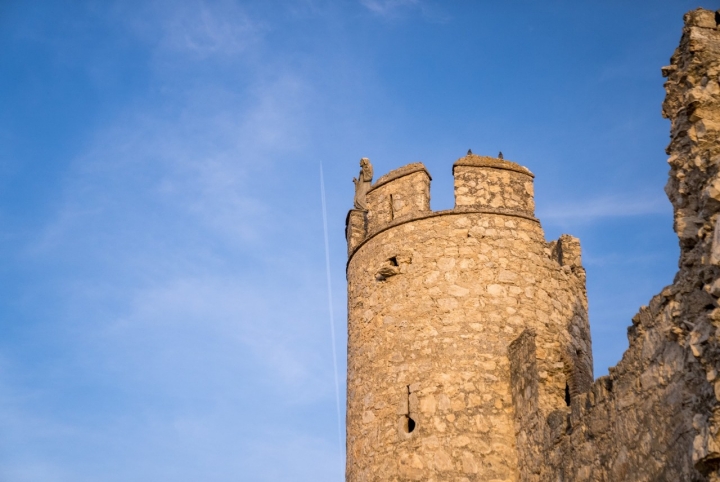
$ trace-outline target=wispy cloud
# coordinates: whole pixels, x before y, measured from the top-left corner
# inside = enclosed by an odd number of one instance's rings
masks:
[[[541,207],[538,211],[538,218],[546,222],[558,224],[584,222],[592,222],[605,218],[613,218],[670,213],[670,206],[666,198],[659,194],[653,194],[633,196],[609,195],[591,199],[584,199],[559,203]]]
[[[173,61],[246,52],[258,39],[258,25],[232,4],[182,4],[167,21],[161,43],[149,42],[153,61],[164,65],[150,67],[155,84],[162,86],[162,94],[130,103],[115,120],[86,133],[85,144],[60,180],[63,192],[51,216],[20,251],[27,262],[53,267],[41,282],[46,289],[63,293],[54,306],[53,320],[40,320],[36,343],[51,348],[57,359],[40,359],[31,365],[7,365],[7,377],[0,373],[0,428],[13,462],[5,465],[0,454],[0,480],[97,481],[97,474],[114,473],[104,480],[138,480],[138,473],[150,480],[227,480],[229,473],[242,473],[254,480],[338,480],[341,447],[336,447],[333,374],[322,264],[313,264],[313,248],[322,260],[320,216],[315,231],[306,206],[319,205],[319,195],[304,185],[317,182],[316,171],[304,168],[295,160],[305,152],[318,128],[308,111],[317,95],[302,72],[281,66],[224,64],[244,80],[240,86],[227,79],[198,84],[174,78]],[[34,396],[20,378],[37,376],[42,390],[43,408],[26,401]],[[300,412],[314,420],[310,431],[292,418]],[[45,447],[68,447],[60,456],[49,457]],[[320,409],[328,400],[327,421]],[[79,394],[94,401],[78,403]]]
[[[89,332],[91,344],[104,346],[105,353],[126,365],[121,372],[141,374],[150,379],[155,386],[167,384],[172,387],[177,381],[166,376],[175,367],[185,374],[185,383],[207,385],[209,377],[217,379],[209,384],[229,382],[234,376],[243,377],[241,367],[236,365],[241,359],[246,366],[254,366],[256,382],[268,391],[285,394],[279,405],[310,402],[327,396],[331,387],[329,349],[322,300],[324,294],[318,282],[321,273],[307,275],[308,282],[295,279],[296,273],[286,271],[284,282],[242,273],[223,277],[211,274],[204,277],[167,279],[143,289],[136,289],[128,304],[128,313]],[[276,290],[271,296],[271,284]]]
[[[76,159],[66,180],[66,194],[54,220],[48,224],[43,235],[34,246],[34,250],[69,237],[78,229],[103,224],[106,228],[121,229],[120,218],[132,225],[149,221],[152,215],[164,212],[181,215],[233,243],[237,246],[269,234],[260,230],[272,228],[262,221],[268,217],[267,193],[274,169],[282,170],[285,158],[307,144],[308,125],[303,119],[305,109],[312,96],[304,81],[296,75],[284,74],[276,79],[252,87],[250,99],[221,87],[187,90],[174,100],[181,108],[168,111],[157,105],[153,111],[142,108],[127,111],[116,123],[97,132],[85,152]],[[144,229],[154,232],[163,225],[153,222]],[[100,236],[108,231],[90,231]]]
[[[583,253],[583,261],[584,265],[597,267],[620,266],[627,268],[631,266],[648,265],[666,261],[666,253],[662,252],[632,253],[630,256],[627,252],[623,253],[614,252],[604,253],[599,253]]]
[[[162,48],[173,51],[188,52],[199,56],[218,55],[235,55],[244,51],[258,42],[264,29],[261,22],[253,20],[241,7],[233,2],[222,1],[218,2],[207,2],[200,0],[174,4],[167,10],[168,14],[163,24],[163,34],[160,45]]]
[[[414,8],[419,7],[421,3],[420,0],[360,0],[360,3],[372,12],[379,15],[384,16],[392,15],[401,9],[408,8]]]
[[[407,12],[416,11],[422,14],[423,18],[432,22],[442,23],[447,22],[450,18],[447,13],[437,6],[430,3],[426,0],[359,0],[361,5],[377,16],[387,19],[392,19],[400,17]]]

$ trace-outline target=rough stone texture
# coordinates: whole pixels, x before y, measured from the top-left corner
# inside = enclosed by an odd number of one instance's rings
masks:
[[[671,120],[670,178],[665,190],[673,205],[681,252],[676,279],[637,313],[628,329],[629,348],[611,374],[594,381],[585,289],[579,241],[567,234],[548,244],[533,212],[532,173],[514,163],[470,154],[454,164],[456,204],[453,210],[434,213],[429,210],[429,174],[417,163],[383,176],[370,191],[367,219],[352,212],[348,219],[348,336],[347,477],[348,481],[401,480],[446,481],[720,481],[720,307],[720,92],[720,14],[700,9],[687,13],[680,45],[663,71],[667,79],[663,115]]]
[[[351,255],[352,253],[366,237],[367,233],[367,219],[365,211],[357,209],[349,210],[346,220],[346,237],[348,245],[348,255]]]
[[[510,364],[519,368],[513,373],[518,439],[525,441],[519,462],[521,480],[664,481],[718,480],[720,454],[718,398],[720,394],[717,372],[720,359],[719,333],[720,317],[717,300],[720,293],[720,268],[712,263],[720,209],[719,187],[720,147],[717,142],[720,131],[720,38],[716,13],[699,9],[687,14],[680,44],[663,73],[667,78],[663,115],[671,120],[671,141],[667,149],[671,169],[666,191],[674,207],[675,219],[674,228],[679,237],[681,252],[678,272],[672,285],[667,287],[634,317],[628,331],[630,345],[619,364],[592,385],[589,391],[572,397],[571,407],[546,416],[541,409],[533,412],[532,385],[536,370],[529,363],[523,371],[519,361],[528,359],[530,332],[511,355],[519,358]],[[521,414],[519,408],[534,415]]]
[[[368,231],[373,234],[394,220],[400,220],[416,215],[417,213],[430,211],[430,177],[424,166],[418,162],[403,167],[381,177],[370,189],[367,196],[368,206]]]
[[[527,169],[514,163],[493,158],[470,154],[455,163],[453,167],[455,186],[456,208],[506,208],[533,215],[534,209],[533,174]]]

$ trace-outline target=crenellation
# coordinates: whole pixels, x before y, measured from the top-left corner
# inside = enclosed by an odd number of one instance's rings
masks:
[[[549,243],[552,258],[562,266],[568,266],[572,268],[581,267],[581,251],[579,239],[569,235],[562,235],[555,241]]]
[[[503,209],[520,212],[530,215],[534,215],[534,203],[533,174],[527,169],[510,161],[472,154],[468,154],[454,162],[453,171],[455,190],[455,207],[481,209],[487,208],[496,209]]]
[[[424,166],[420,163],[414,163],[393,171],[382,177],[371,187],[367,194],[368,206],[368,233],[373,234],[395,221],[411,218],[430,212],[430,184],[431,178]]]

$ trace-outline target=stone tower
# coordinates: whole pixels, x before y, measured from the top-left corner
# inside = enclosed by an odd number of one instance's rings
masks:
[[[348,342],[347,443],[347,481],[403,480],[519,481],[524,442],[513,399],[513,389],[535,394],[535,408],[545,418],[567,411],[574,397],[589,390],[593,378],[585,283],[578,239],[566,235],[547,243],[539,221],[534,217],[533,174],[526,168],[506,160],[469,154],[454,163],[455,208],[434,213],[430,208],[430,175],[421,163],[411,164],[386,174],[362,190],[366,209],[351,209],[347,218]],[[527,385],[513,373],[531,366],[538,375],[537,383]]]

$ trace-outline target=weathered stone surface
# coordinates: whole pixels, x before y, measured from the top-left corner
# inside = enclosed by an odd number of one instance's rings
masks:
[[[680,241],[681,252],[679,268],[674,284],[666,288],[634,317],[628,331],[630,345],[619,364],[610,371],[610,375],[594,382],[588,391],[572,398],[571,408],[563,410],[569,421],[559,432],[539,410],[536,417],[516,416],[519,437],[529,432],[530,446],[524,446],[520,460],[521,480],[664,481],[717,480],[720,455],[718,448],[719,411],[714,386],[720,361],[716,315],[717,299],[720,294],[720,251],[717,221],[720,208],[720,186],[718,182],[720,94],[720,37],[714,12],[699,9],[687,14],[680,46],[672,56],[671,65],[663,68],[667,95],[663,107],[663,115],[671,120],[671,142],[667,149],[671,170],[666,192],[674,207],[676,232]],[[522,387],[531,382],[523,380],[516,382]],[[532,370],[527,370],[525,376],[533,379]],[[517,403],[529,403],[520,397]]]
[[[366,237],[367,233],[367,222],[366,211],[357,209],[349,210],[346,220],[346,238],[348,245],[348,254],[351,254],[360,244]]]
[[[411,218],[420,213],[430,212],[430,183],[431,179],[425,167],[420,163],[415,163],[403,167],[381,177],[370,189],[368,193],[368,231],[371,236],[391,223]]]
[[[453,167],[456,208],[477,208],[510,209],[534,216],[534,207],[533,175],[527,168],[504,160],[469,154],[455,162]]]
[[[637,312],[628,331],[630,347],[609,375],[593,381],[585,282],[579,240],[567,235],[547,243],[535,215],[531,172],[521,166],[504,160],[470,154],[454,163],[456,204],[453,210],[432,213],[429,208],[430,178],[422,164],[413,164],[384,175],[368,192],[368,214],[351,211],[348,220],[348,336],[347,481],[720,481],[720,306],[720,96],[720,15],[700,9],[687,13],[680,45],[662,72],[667,79],[663,115],[671,121],[671,141],[667,148],[670,177],[665,190],[673,205],[681,255],[676,280]]]
[[[353,179],[355,186],[354,207],[356,210],[367,211],[367,202],[366,197],[367,193],[370,188],[373,175],[373,167],[368,158],[361,158],[360,163],[361,169],[358,178]]]

